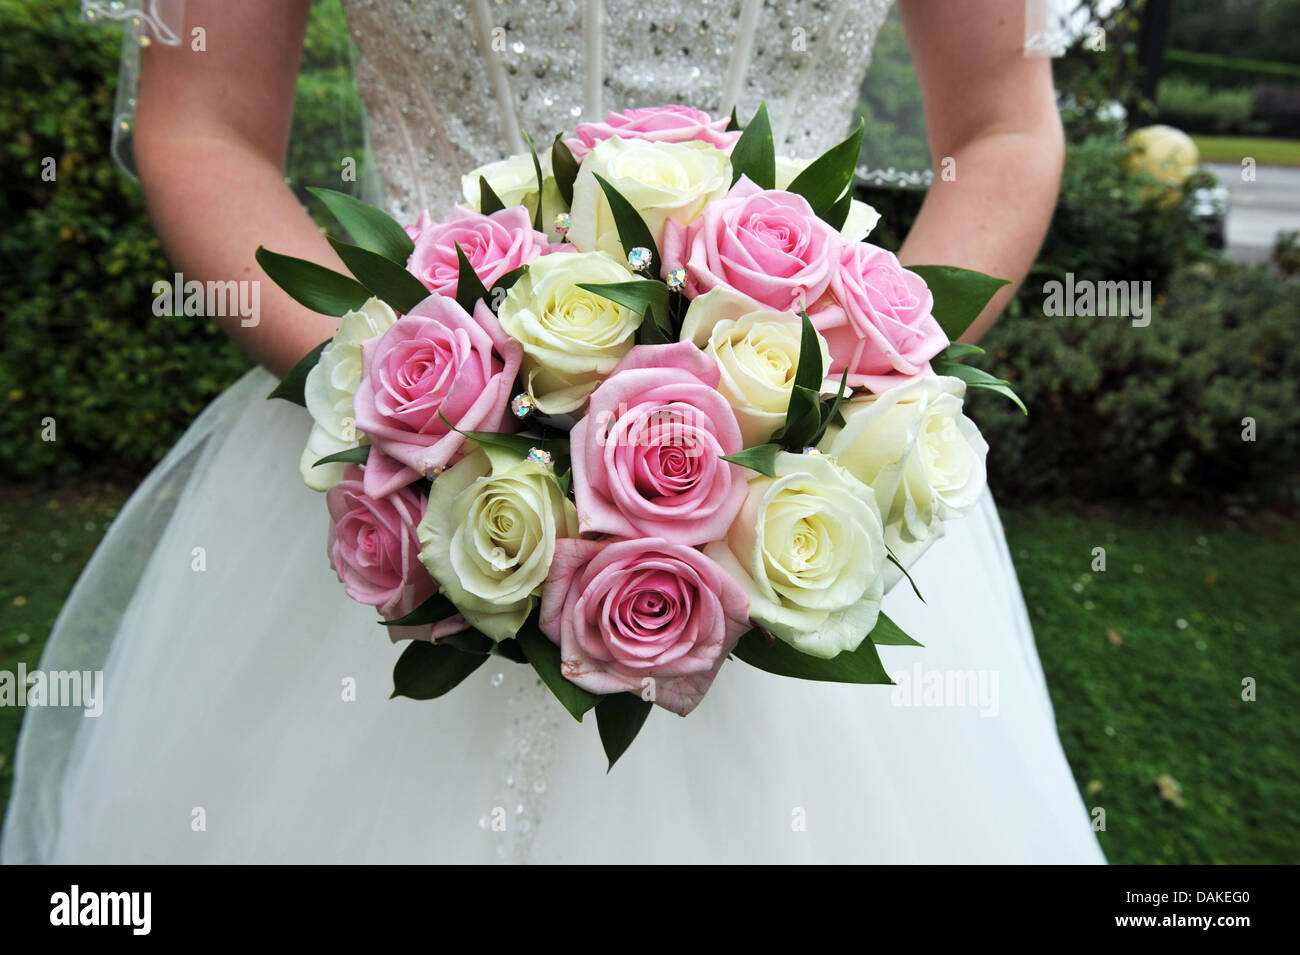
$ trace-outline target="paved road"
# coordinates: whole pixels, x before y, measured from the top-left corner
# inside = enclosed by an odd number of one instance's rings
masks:
[[[1291,167],[1259,166],[1255,168],[1255,182],[1243,181],[1240,165],[1204,162],[1203,167],[1217,176],[1230,193],[1227,223],[1227,253],[1233,258],[1254,262],[1266,260],[1279,231],[1300,230],[1300,169]]]

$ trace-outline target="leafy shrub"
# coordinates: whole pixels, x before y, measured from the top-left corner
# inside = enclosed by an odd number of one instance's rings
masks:
[[[1270,84],[1300,84],[1300,65],[1177,50],[1166,50],[1162,68],[1166,75],[1183,77],[1201,82],[1217,90],[1249,89]]]
[[[5,343],[0,362],[0,397],[8,406],[0,422],[0,468],[6,476],[68,475],[86,466],[145,465],[160,456],[205,403],[249,365],[246,359],[215,327],[192,320],[155,317],[152,311],[152,283],[172,274],[144,211],[140,193],[107,159],[119,49],[118,36],[77,22],[70,5],[18,0],[0,6],[0,78],[8,102],[0,114],[0,335]],[[56,441],[42,441],[42,420],[54,417]],[[43,179],[47,156],[54,161],[54,181]]]
[[[1170,190],[1142,171],[1129,167],[1127,146],[1110,135],[1101,135],[1068,146],[1057,208],[1035,267],[1020,296],[1020,303],[1035,311],[1040,306],[1042,280],[1064,277],[1067,272],[1097,280],[1150,280],[1156,293],[1164,291],[1172,273],[1184,265],[1204,259],[1210,254],[1205,229],[1190,213],[1191,194],[1197,186],[1210,183],[1210,176],[1197,172],[1184,191]]]
[[[1252,103],[1254,96],[1250,90],[1214,90],[1202,82],[1176,75],[1162,78],[1157,93],[1157,105],[1160,121],[1191,132],[1214,134],[1247,133],[1263,132],[1262,124],[1252,121]]]
[[[990,442],[990,480],[1003,498],[1065,493],[1076,497],[1191,497],[1219,503],[1224,496],[1273,504],[1297,504],[1297,456],[1300,428],[1300,284],[1280,279],[1266,267],[1241,265],[1225,261],[1189,266],[1174,275],[1167,298],[1156,304],[1149,326],[1135,327],[1124,317],[1045,317],[1041,311],[1004,317],[985,338],[991,370],[1010,379],[1030,409],[1028,418],[994,395],[976,394],[970,410]]]
[[[6,412],[0,419],[0,476],[22,479],[143,471],[164,453],[201,409],[251,364],[244,354],[209,321],[154,316],[152,284],[173,276],[145,212],[139,189],[110,163],[108,151],[120,45],[118,33],[77,22],[74,5],[56,0],[13,0],[0,5],[0,77],[6,96],[0,115],[0,389]],[[361,113],[351,86],[345,29],[338,3],[315,4],[305,46],[291,161],[295,188],[314,183],[344,189],[339,164],[343,155],[361,156]],[[56,441],[42,440],[45,418],[54,418]],[[55,180],[43,179],[47,156],[55,161]]]

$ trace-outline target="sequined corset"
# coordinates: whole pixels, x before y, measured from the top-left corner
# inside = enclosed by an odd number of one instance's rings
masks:
[[[813,157],[843,137],[849,126],[875,38],[893,0],[519,0],[343,0],[351,32],[360,54],[356,80],[369,117],[371,145],[385,186],[388,210],[402,221],[411,221],[426,207],[436,216],[460,198],[460,175],[475,167],[525,149],[524,130],[539,144],[580,121],[603,118],[608,110],[679,102],[724,115],[736,104],[745,119],[766,99],[780,155]]]

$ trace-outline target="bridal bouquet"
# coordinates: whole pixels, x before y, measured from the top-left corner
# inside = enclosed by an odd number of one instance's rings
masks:
[[[729,659],[797,679],[890,684],[875,646],[915,643],[881,612],[882,597],[949,521],[973,506],[984,488],[986,444],[962,408],[968,386],[1010,392],[1008,383],[960,362],[980,349],[953,342],[1005,281],[949,266],[903,268],[893,254],[864,240],[879,217],[851,194],[863,127],[812,162],[776,157],[765,106],[745,126],[680,105],[618,112],[530,152],[476,169],[463,178],[464,204],[406,227],[342,192],[316,191],[355,242],[331,241],[351,276],[259,248],[258,261],[271,278],[306,307],[342,319],[336,334],[303,359],[271,395],[304,404],[315,422],[299,465],[308,486],[326,493],[330,562],[351,598],[376,608],[393,638],[411,640],[394,668],[395,694],[425,700],[448,692],[494,654],[531,666],[575,719],[592,709],[611,766],[633,741],[653,703],[682,715],[692,712]]]

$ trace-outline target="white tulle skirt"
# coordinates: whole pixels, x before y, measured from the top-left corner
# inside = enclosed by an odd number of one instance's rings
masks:
[[[79,708],[31,708],[25,715],[2,850],[4,862],[134,863],[139,862],[1005,862],[1090,863],[1104,860],[1062,751],[1030,627],[999,521],[990,498],[930,549],[912,572],[929,606],[902,584],[887,597],[886,610],[926,648],[881,648],[897,687],[820,684],[777,678],[734,661],[726,665],[706,699],[687,720],[656,709],[630,751],[609,774],[592,718],[577,725],[526,668],[494,657],[450,695],[431,702],[390,699],[392,666],[399,655],[369,609],[348,600],[327,563],[324,500],[301,484],[296,463],[310,423],[300,408],[264,400],[274,381],[261,370],[250,373],[210,406],[128,502],[75,587],[44,652],[42,670],[103,670],[103,715],[87,718]]]

